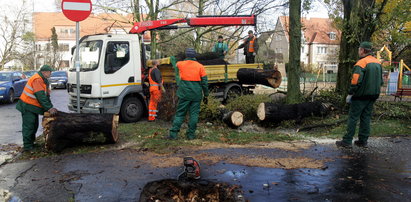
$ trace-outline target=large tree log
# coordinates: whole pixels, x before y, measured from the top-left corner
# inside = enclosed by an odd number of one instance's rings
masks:
[[[119,115],[107,114],[82,114],[58,112],[56,116],[52,117],[46,112],[43,118],[42,125],[43,126],[46,145],[46,148],[54,152],[60,152],[67,147],[82,144],[91,144],[114,143],[118,142],[119,136],[117,131]]]
[[[257,110],[257,115],[260,121],[266,121],[276,123],[280,122],[284,120],[294,120],[301,121],[303,117],[316,116],[324,116],[329,113],[333,105],[319,102],[306,102],[308,103],[293,104],[289,105],[285,105],[270,103],[260,103]]]
[[[255,69],[249,68],[242,68],[238,70],[237,74],[237,78],[238,78],[240,83],[247,84],[260,84],[275,88],[279,87],[282,79],[280,71],[274,70]]]
[[[237,128],[242,125],[244,121],[244,117],[242,113],[238,111],[231,111],[224,114],[222,119],[225,124],[226,124],[231,128]]]

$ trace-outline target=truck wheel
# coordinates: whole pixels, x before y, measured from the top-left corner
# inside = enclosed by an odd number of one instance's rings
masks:
[[[224,102],[226,103],[230,101],[228,100],[236,99],[234,98],[238,97],[242,95],[242,89],[240,85],[235,83],[231,83],[226,86],[224,92]]]
[[[10,89],[9,94],[9,99],[6,101],[11,104],[12,103],[14,102],[15,98],[14,90],[12,89]]]
[[[134,97],[127,97],[123,102],[120,111],[120,116],[122,120],[123,121],[127,123],[133,122],[137,122],[141,117],[143,113],[143,106],[141,102],[138,98]]]

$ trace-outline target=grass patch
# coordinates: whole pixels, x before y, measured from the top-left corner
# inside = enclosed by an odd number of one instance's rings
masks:
[[[175,151],[178,148],[184,146],[199,146],[206,142],[212,142],[232,144],[245,144],[255,142],[286,141],[296,140],[296,138],[286,134],[277,133],[272,131],[268,131],[263,133],[259,132],[243,132],[238,130],[230,129],[222,125],[213,125],[211,126],[204,123],[199,123],[196,133],[197,139],[191,141],[185,138],[186,127],[182,127],[177,140],[168,140],[163,138],[169,134],[170,123],[160,122],[153,123],[149,122],[139,122],[141,123],[125,124],[120,124],[119,131],[121,135],[121,138],[124,138],[126,142],[134,142],[139,143],[137,147],[160,153],[167,153]]]
[[[411,135],[411,125],[406,123],[408,122],[403,120],[397,120],[388,119],[384,120],[371,120],[371,132],[370,137],[381,137],[388,136],[407,135]],[[304,132],[300,132],[301,135],[304,135],[309,137],[340,138],[345,134],[346,130],[346,122],[333,127],[325,128],[314,129],[310,131]],[[358,133],[358,127],[357,125],[356,136]],[[344,116],[343,119],[347,117],[348,116]]]

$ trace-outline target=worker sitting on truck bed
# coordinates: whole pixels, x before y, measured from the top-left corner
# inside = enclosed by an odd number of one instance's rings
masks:
[[[149,108],[149,112],[148,121],[155,121],[157,116],[158,109],[157,108],[159,102],[160,102],[162,94],[162,91],[165,92],[165,88],[163,87],[163,83],[160,70],[157,68],[159,64],[159,60],[153,60],[152,65],[153,65],[151,69],[150,68],[148,76],[150,87],[149,86],[150,95]]]
[[[219,58],[224,59],[224,58],[227,53],[228,49],[228,45],[224,42],[223,41],[223,36],[219,35],[221,36],[218,36],[218,41],[214,46],[212,50],[214,52],[218,54]]]
[[[257,40],[256,36],[254,35],[252,30],[251,30],[249,31],[248,32],[248,38],[244,40],[243,44],[240,45],[237,49],[245,48],[244,49],[244,54],[246,57],[246,63],[249,64],[254,63],[255,56],[257,52],[258,47]]]
[[[176,139],[181,126],[184,121],[187,111],[189,111],[189,116],[188,129],[186,135],[188,139],[194,139],[200,110],[201,101],[204,95],[204,99],[205,101],[209,93],[208,88],[208,80],[204,66],[196,61],[196,54],[195,50],[191,48],[186,48],[186,59],[183,61],[179,61],[176,65],[178,69],[180,77],[180,81],[177,82],[178,86],[177,95],[179,99],[174,120],[168,139]]]

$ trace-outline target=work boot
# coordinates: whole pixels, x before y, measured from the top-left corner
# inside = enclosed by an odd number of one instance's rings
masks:
[[[339,147],[350,148],[352,147],[352,145],[343,141],[336,141],[336,145]]]
[[[354,144],[359,147],[367,148],[367,142],[362,141],[358,140],[354,141]]]

